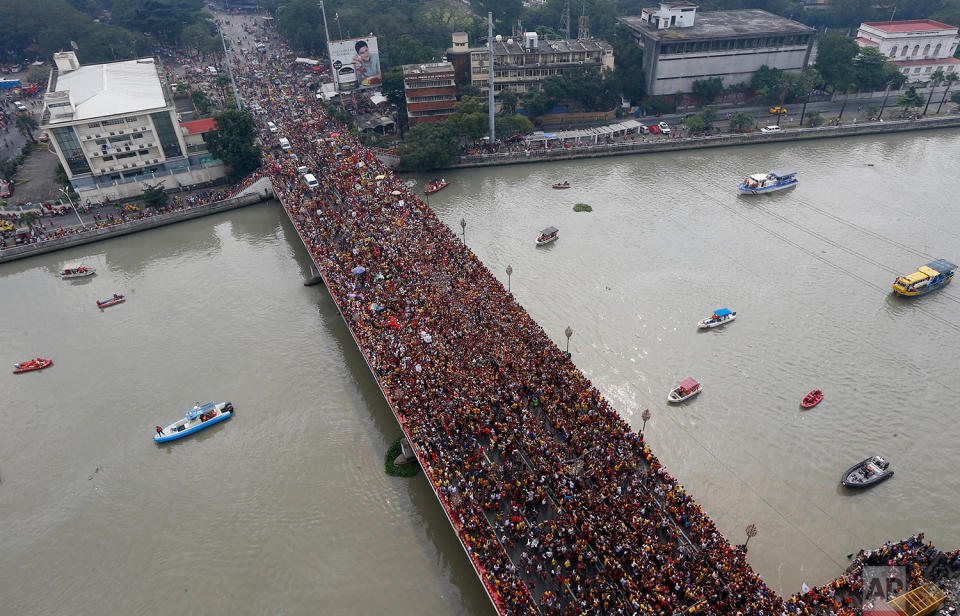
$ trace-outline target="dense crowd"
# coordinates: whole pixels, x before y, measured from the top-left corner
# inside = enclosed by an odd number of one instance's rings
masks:
[[[409,438],[469,554],[502,614],[673,614],[685,609],[707,614],[829,613],[826,587],[785,602],[762,582],[747,562],[745,548],[730,545],[707,516],[660,463],[639,434],[631,431],[619,415],[465,245],[404,183],[288,79],[282,62],[253,70],[249,53],[235,56],[240,91],[261,106],[260,126],[270,120],[280,127],[279,133],[260,132],[267,146],[282,135],[295,145],[292,154],[273,148],[265,160],[276,190]],[[318,178],[318,186],[311,190],[304,184],[302,165]],[[858,575],[855,570],[840,580],[854,589]]]

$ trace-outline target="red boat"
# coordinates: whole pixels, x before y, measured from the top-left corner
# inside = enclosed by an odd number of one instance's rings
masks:
[[[424,192],[427,194],[431,194],[439,191],[448,186],[450,184],[444,179],[440,180],[435,180],[429,183],[428,184]]]
[[[126,298],[122,295],[116,295],[116,293],[113,297],[103,301],[97,300],[97,306],[100,308],[104,308],[116,305],[124,302]]]
[[[13,374],[18,374],[26,372],[40,370],[49,366],[53,363],[51,359],[38,358],[36,359],[14,364]]]
[[[566,181],[562,182],[564,183],[556,183],[552,185],[552,188],[557,189],[567,189],[571,187],[571,185]]]
[[[815,406],[820,403],[823,399],[823,393],[819,390],[813,390],[804,397],[801,402],[801,407],[806,409],[807,408],[811,408]]]

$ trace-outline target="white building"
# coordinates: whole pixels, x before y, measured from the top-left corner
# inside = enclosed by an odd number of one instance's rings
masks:
[[[866,22],[861,24],[856,40],[861,47],[875,47],[897,65],[910,82],[927,81],[933,72],[941,68],[947,73],[960,71],[960,59],[953,57],[959,42],[958,27],[928,19],[885,22]]]
[[[795,21],[760,10],[720,11],[697,13],[697,5],[690,2],[660,2],[659,8],[644,8],[639,16],[619,17],[620,21],[630,28],[632,36],[642,50],[646,93],[650,95],[670,95],[679,92],[691,92],[695,81],[719,77],[725,86],[747,83],[762,65],[796,73],[802,71],[813,59],[814,29]]]
[[[81,67],[73,51],[54,54],[57,69],[52,71],[44,101],[42,124],[74,188],[82,198],[101,202],[104,198],[119,199],[141,194],[145,183],[161,183],[170,190],[224,177],[224,166],[207,152],[188,147],[160,65],[152,58],[147,58]]]

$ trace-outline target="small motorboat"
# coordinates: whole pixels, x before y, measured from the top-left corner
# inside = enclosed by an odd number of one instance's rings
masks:
[[[234,412],[233,405],[229,402],[211,402],[203,405],[196,404],[192,409],[188,410],[183,418],[165,427],[156,426],[155,443],[162,443],[178,439],[230,418]]]
[[[126,298],[122,295],[114,294],[113,297],[106,300],[97,300],[97,306],[100,308],[104,308],[116,305],[124,302]]]
[[[938,289],[952,281],[957,265],[942,259],[923,265],[913,274],[897,277],[892,285],[893,290],[895,294],[909,297],[922,295]]]
[[[44,369],[52,364],[52,359],[36,358],[36,359],[23,362],[15,363],[14,366],[13,374],[17,374]]]
[[[95,274],[95,270],[78,263],[64,266],[60,273],[60,277],[63,279],[73,279],[85,277]]]
[[[568,181],[565,181],[561,183],[554,183],[552,186],[553,189],[567,189],[571,187],[571,186]]]
[[[444,179],[435,180],[428,183],[424,191],[427,194],[431,194],[439,191],[448,186],[449,182]]]
[[[735,320],[737,313],[725,308],[721,308],[714,311],[711,317],[700,321],[698,324],[698,329],[714,328]]]
[[[820,403],[823,399],[823,394],[821,390],[811,390],[801,401],[801,407],[806,409],[811,408],[815,406]]]
[[[542,230],[536,241],[537,246],[540,246],[548,244],[558,239],[558,229],[554,227],[548,227]]]
[[[744,179],[739,185],[738,189],[740,194],[757,195],[782,190],[796,186],[798,182],[795,171],[789,170],[780,170],[770,172],[765,174],[761,173],[751,175]]]
[[[687,400],[700,393],[702,390],[700,383],[692,378],[685,379],[675,388],[668,394],[667,399],[668,403],[678,403]]]
[[[894,472],[890,467],[890,463],[880,456],[873,456],[858,463],[849,469],[842,475],[841,480],[842,485],[849,488],[863,488],[871,486],[881,482],[893,476]]]

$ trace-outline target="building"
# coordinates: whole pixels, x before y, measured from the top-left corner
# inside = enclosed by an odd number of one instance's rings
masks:
[[[521,95],[530,90],[537,90],[541,81],[551,75],[560,75],[571,70],[586,68],[598,71],[614,69],[614,55],[612,46],[605,41],[590,39],[541,40],[536,32],[526,32],[522,42],[497,35],[493,43],[494,93],[510,88]],[[457,83],[475,85],[485,97],[489,89],[489,47],[469,47],[466,32],[453,33],[453,47],[447,50],[447,57],[455,69]]]
[[[692,91],[694,81],[720,77],[726,87],[748,82],[761,66],[799,73],[811,63],[815,40],[814,28],[761,10],[740,10],[697,13],[698,5],[688,2],[661,2],[660,7],[643,9],[640,16],[619,17],[620,21],[630,28],[634,39],[642,51],[646,93],[652,95],[665,95]]]
[[[453,114],[457,96],[454,66],[449,62],[423,64],[411,64],[403,66],[403,75],[407,114],[410,124],[413,125],[425,122],[433,122],[445,119]]]
[[[41,122],[71,183],[81,198],[101,201],[105,198],[120,199],[141,194],[145,183],[162,183],[168,190],[224,177],[224,165],[209,154],[201,140],[188,146],[184,133],[190,134],[190,128],[182,129],[159,62],[147,58],[81,67],[73,51],[54,54],[56,68],[50,75]]]
[[[960,71],[960,59],[953,57],[959,42],[958,27],[927,19],[884,22],[867,22],[860,25],[856,41],[862,47],[875,47],[897,65],[910,82],[927,81],[933,72],[941,68],[947,73]]]

